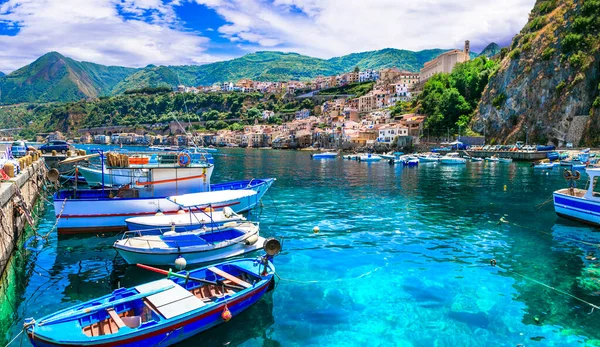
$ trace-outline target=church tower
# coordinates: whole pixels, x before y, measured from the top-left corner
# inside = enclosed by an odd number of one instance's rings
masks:
[[[466,39],[464,47],[464,52],[466,55],[466,60],[469,60],[470,58],[470,41]]]

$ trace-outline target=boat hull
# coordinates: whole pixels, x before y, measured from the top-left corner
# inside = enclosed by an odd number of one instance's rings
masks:
[[[58,218],[57,229],[59,234],[74,234],[100,232],[113,232],[125,230],[127,227],[126,218],[155,215],[159,211],[165,214],[175,214],[180,210],[180,206],[172,202],[165,197],[151,198],[93,198],[75,199],[63,198],[58,192],[54,198],[54,207],[57,220]],[[255,207],[274,181],[272,178],[263,180],[254,180],[255,184],[250,181],[239,181],[228,183],[212,185],[210,190],[214,190],[243,189],[250,189],[258,193],[249,197],[231,200],[211,207],[217,211],[229,206],[236,213],[246,212]],[[87,192],[101,194],[100,190],[92,190]]]
[[[188,264],[199,264],[217,261],[232,257],[239,256],[262,249],[266,239],[260,236],[257,241],[251,245],[247,245],[243,243],[236,243],[229,246],[207,251],[195,251],[191,249],[182,248],[178,253],[176,250],[160,253],[148,250],[146,251],[135,250],[115,244],[115,248],[119,254],[123,257],[128,264],[136,264],[140,263],[149,265],[166,266],[175,266],[175,261],[180,255],[184,258]]]
[[[176,318],[167,319],[166,322],[138,331],[127,330],[124,334],[117,333],[107,337],[103,336],[92,338],[81,338],[61,331],[54,331],[50,328],[35,323],[27,328],[26,332],[33,346],[39,347],[62,346],[138,346],[142,347],[155,346],[168,346],[178,343],[224,322],[221,315],[226,306],[234,319],[238,315],[256,303],[272,288],[274,283],[273,272],[269,273],[261,276],[261,281],[253,285],[243,294],[234,296],[227,300],[218,301],[209,308],[205,309],[201,307],[180,315]],[[241,260],[232,262],[236,265],[253,260]],[[52,317],[51,316],[41,318],[40,322]],[[252,274],[256,271],[245,266]],[[64,336],[65,340],[59,339],[55,336]],[[194,275],[192,270],[191,275]]]
[[[563,189],[553,193],[555,211],[558,216],[595,226],[600,226],[600,201],[594,201],[574,196],[568,195],[568,189]]]

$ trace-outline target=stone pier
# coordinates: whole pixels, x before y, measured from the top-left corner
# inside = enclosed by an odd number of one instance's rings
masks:
[[[43,159],[39,159],[23,170],[15,177],[0,184],[0,273],[4,273],[5,268],[18,242],[27,223],[27,218],[21,207],[23,198],[27,210],[31,213],[34,205],[37,199],[46,179],[45,173],[46,171]]]

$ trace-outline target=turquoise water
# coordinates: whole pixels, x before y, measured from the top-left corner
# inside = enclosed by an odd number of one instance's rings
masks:
[[[274,291],[242,315],[183,344],[191,346],[251,346],[582,346],[600,338],[600,313],[582,302],[539,284],[535,280],[600,306],[600,284],[588,274],[599,266],[595,257],[600,236],[594,229],[557,218],[548,200],[553,190],[566,186],[559,173],[534,173],[527,164],[500,164],[474,163],[462,168],[428,164],[415,168],[394,167],[384,163],[369,164],[339,160],[312,160],[307,152],[232,149],[222,150],[215,156],[216,166],[213,182],[250,178],[276,177],[277,181],[263,200],[264,206],[253,213],[252,218],[260,219],[263,236],[284,237],[282,254],[275,259],[278,274],[282,277]],[[62,238],[52,235],[47,246],[29,259],[28,282],[23,284],[22,299],[8,335],[16,336],[25,317],[39,317],[64,307],[105,294],[118,287],[135,285],[157,277],[137,268],[127,267],[111,247],[117,236],[99,234],[89,237]],[[54,214],[50,205],[39,227],[41,232],[52,227]],[[490,259],[497,259],[498,267],[489,265]],[[312,230],[314,226],[321,228],[317,235]]]

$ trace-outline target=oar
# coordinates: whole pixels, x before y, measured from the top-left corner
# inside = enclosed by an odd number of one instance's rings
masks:
[[[218,286],[224,286],[228,288],[240,290],[244,290],[245,288],[238,286],[222,283],[222,281],[211,281],[204,279],[192,277],[188,276],[190,275],[185,275],[173,272],[170,270],[168,271],[138,263],[137,266],[144,269],[158,273],[166,275],[168,277],[172,276],[201,283],[210,284]]]
[[[167,286],[150,291],[126,297],[125,298],[109,302],[99,305],[84,308],[76,310],[70,310],[63,313],[59,315],[45,320],[40,322],[39,325],[54,324],[66,319],[72,320],[83,314],[87,314],[98,311],[102,309],[110,308],[116,305],[127,302],[132,301],[156,294],[176,287],[173,285],[169,285]]]

